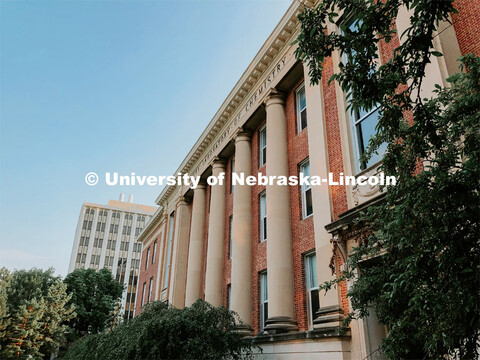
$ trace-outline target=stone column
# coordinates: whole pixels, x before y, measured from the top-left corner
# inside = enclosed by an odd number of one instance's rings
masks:
[[[182,195],[179,200],[176,209],[176,217],[175,232],[171,262],[170,281],[169,302],[175,307],[180,309],[184,308],[185,304],[186,281],[187,271],[188,248],[190,225],[190,211],[189,206]]]
[[[327,179],[329,171],[327,146],[324,116],[324,105],[321,85],[316,85],[312,86],[308,74],[308,68],[304,64],[306,102],[307,106],[308,132],[310,172],[311,176],[319,176]],[[333,220],[329,190],[329,186],[312,186],[313,221],[314,221],[315,244],[318,281],[321,283],[334,279],[329,265],[332,253],[331,235],[326,231],[325,227]],[[326,293],[322,290],[319,295],[320,309],[314,317],[314,328],[340,326],[343,318],[343,311],[340,305],[338,290],[333,288]]]
[[[201,278],[203,267],[203,251],[204,233],[205,215],[206,195],[205,184],[199,184],[194,190],[192,210],[192,214],[189,249],[188,256],[188,268],[186,284],[186,291],[185,306],[191,306],[197,299],[201,298]]]
[[[267,228],[267,265],[268,287],[268,312],[269,316],[266,322],[265,330],[271,333],[285,332],[297,329],[295,318],[294,301],[294,291],[292,245],[290,213],[289,187],[273,184],[266,186]],[[267,176],[288,176],[287,139],[287,127],[285,111],[284,95],[273,89],[268,96],[266,102],[267,145],[266,168]]]
[[[205,295],[205,300],[214,306],[221,306],[223,303],[222,298],[224,263],[224,246],[225,224],[225,165],[223,161],[217,158],[213,161],[212,168],[212,176],[217,177],[223,172],[223,182],[212,185],[211,190],[210,209],[208,235],[207,261],[206,268]]]
[[[242,185],[236,184],[234,192],[232,233],[232,264],[231,287],[231,304],[232,310],[238,313],[241,320],[246,326],[240,326],[241,330],[248,333],[247,326],[251,326],[251,309],[252,293],[251,278],[252,264],[251,241],[252,223],[251,186],[246,184]],[[246,132],[240,131],[235,138],[235,172],[247,176],[251,175],[251,138]]]

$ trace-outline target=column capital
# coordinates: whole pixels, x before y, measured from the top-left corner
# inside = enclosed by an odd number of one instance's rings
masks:
[[[244,128],[240,127],[236,130],[234,137],[235,143],[242,141],[245,141],[250,142],[252,137],[251,133],[245,130]]]
[[[189,205],[189,201],[187,201],[187,200],[184,196],[180,196],[177,201],[176,204],[177,208],[179,206],[187,205],[187,206]]]
[[[205,190],[206,188],[206,182],[202,180],[200,180],[197,186],[193,191],[200,190]]]
[[[224,159],[217,156],[215,157],[214,157],[211,163],[212,169],[217,169],[217,168],[225,170],[225,165],[226,167],[225,161]]]
[[[271,105],[276,104],[284,105],[285,103],[285,99],[286,95],[284,92],[279,90],[275,88],[272,88],[267,94],[265,98],[264,103],[267,108]]]

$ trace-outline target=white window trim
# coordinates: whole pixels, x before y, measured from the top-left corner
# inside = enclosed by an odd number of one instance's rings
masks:
[[[313,210],[313,198],[312,200],[312,213],[308,215],[305,213],[307,213],[306,204],[306,191],[310,189],[312,192],[311,186],[310,184],[306,185],[307,184],[303,184],[302,186],[301,184],[301,191],[302,211],[302,219],[306,219],[312,216],[313,216],[314,211]],[[300,174],[307,163],[308,163],[310,168],[309,159],[308,157],[307,159],[303,160],[299,165],[299,172]],[[313,197],[313,194],[311,193],[312,197]]]
[[[262,242],[267,241],[268,237],[268,229],[267,230],[267,235],[265,238],[264,235],[265,231],[264,227],[265,227],[264,223],[264,219],[262,216],[262,198],[265,198],[265,218],[267,218],[267,213],[266,194],[266,190],[265,190],[259,194],[259,201],[260,229],[260,242]]]
[[[149,288],[148,303],[152,302],[151,301],[153,286],[153,275],[150,279],[149,284]]]
[[[146,282],[143,283],[142,297],[141,306],[143,307],[145,304],[146,287]]]
[[[357,174],[357,175],[375,166],[378,162],[368,166],[360,161],[360,158],[363,154],[363,149],[359,140],[360,135],[356,126],[366,119],[373,113],[377,111],[381,106],[377,106],[372,108],[368,113],[358,119],[355,119],[355,114],[351,111],[347,112],[348,116],[349,124],[351,131],[351,140],[353,143],[353,156],[354,168]],[[340,24],[347,24],[355,18],[351,15],[350,17],[342,19],[338,22],[337,26],[339,31],[343,32],[340,27]],[[377,47],[377,53],[378,57],[376,60],[377,69],[379,67],[381,62],[380,49],[381,48]],[[348,55],[345,53],[341,53],[341,59],[345,64],[348,60]],[[348,105],[349,101],[347,98],[347,94],[345,92],[345,104]],[[365,147],[369,144],[365,144]]]
[[[268,276],[266,271],[264,271],[259,274],[260,276],[260,297],[259,301],[260,305],[260,330],[263,331],[265,327],[264,304],[267,304],[267,309],[268,307]]]
[[[297,122],[297,134],[301,133],[304,130],[308,127],[308,116],[307,119],[307,124],[305,128],[303,130],[301,127],[301,112],[302,110],[307,108],[306,101],[305,102],[305,107],[301,110],[300,107],[299,94],[302,89],[305,93],[305,97],[306,99],[305,84],[306,83],[302,83],[296,90],[295,93]]]
[[[262,137],[261,135],[264,130],[266,131],[266,124],[260,128],[259,133],[259,166],[260,168],[264,166],[266,163],[266,159],[264,159],[263,153],[263,149],[267,147],[267,140],[265,136],[265,146],[262,147]]]
[[[315,250],[305,254],[304,257],[305,271],[305,275],[306,281],[305,288],[307,295],[307,312],[309,329],[312,330],[313,328],[313,321],[315,318],[315,314],[312,313],[311,292],[313,290],[317,290],[319,289],[319,285],[313,286],[309,285],[309,279],[308,275],[310,270],[310,262],[306,260],[309,257],[315,256],[316,258],[316,254]],[[316,268],[312,270],[314,270],[316,273],[317,269]]]
[[[229,250],[228,248],[229,254],[229,259],[232,259],[233,249],[232,250],[233,244],[233,216],[232,214],[229,218]]]
[[[158,242],[157,244],[157,240],[155,240],[153,244],[152,262],[153,265],[155,262],[156,253]]]

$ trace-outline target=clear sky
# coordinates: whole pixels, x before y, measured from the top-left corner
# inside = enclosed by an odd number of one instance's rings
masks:
[[[237,81],[290,5],[292,0],[184,1],[115,1],[80,0],[48,1],[0,0],[0,265],[10,268],[55,267],[57,274],[66,275],[81,204],[85,201],[106,204],[109,199],[118,199],[120,192],[134,195],[134,202],[153,205],[161,187],[110,187],[101,184],[91,187],[84,183],[85,174],[91,170],[101,174],[107,171],[148,175],[172,175]]]

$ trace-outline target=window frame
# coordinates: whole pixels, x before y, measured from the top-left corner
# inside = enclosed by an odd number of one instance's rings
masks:
[[[268,276],[266,270],[259,273],[259,307],[260,321],[259,323],[260,331],[264,331],[265,327],[267,318],[268,320]],[[266,306],[266,313],[265,310],[265,304]]]
[[[314,212],[313,207],[313,199],[312,188],[310,184],[309,185],[305,184],[300,185],[301,190],[302,214],[302,219],[306,219],[312,216]],[[310,167],[309,158],[307,158],[298,164],[299,174],[304,172],[302,171],[306,166],[308,163],[308,175],[306,176],[310,176]],[[310,190],[310,198],[312,206],[312,210],[310,214],[307,214],[307,191]]]
[[[368,111],[361,117],[358,110],[354,112],[350,110],[348,112],[349,124],[352,133],[350,138],[353,142],[354,167],[357,174],[358,174],[372,167],[381,161],[381,155],[385,150],[379,152],[377,148],[377,153],[380,158],[373,161],[370,160],[375,159],[375,154],[369,159],[368,164],[360,160],[361,156],[365,153],[368,143],[364,144],[361,124],[373,114],[379,110],[381,106],[377,105]],[[349,16],[344,16],[337,24],[339,31],[343,32],[341,27],[343,23],[348,29],[356,20],[354,16],[350,14]],[[344,63],[348,62],[349,56],[347,53],[342,53],[341,58]],[[347,106],[350,101],[345,93],[345,100]],[[381,61],[380,55],[377,60]],[[376,124],[378,124],[378,115]]]
[[[148,303],[152,302],[151,301],[152,294],[153,290],[153,282],[154,278],[152,275],[150,278],[149,286]]]
[[[148,268],[149,261],[150,255],[150,245],[147,249],[146,257],[145,266],[145,270],[149,269]]]
[[[312,292],[317,290],[318,302],[319,304],[319,284],[310,284],[312,281],[309,275],[313,269],[317,282],[318,283],[318,276],[316,266],[317,262],[315,250],[304,254],[304,260],[305,282],[305,288],[307,299],[307,317],[309,329],[312,330],[313,328],[313,322],[315,319],[315,315],[312,308]],[[311,269],[312,265],[312,261],[308,259],[314,258],[315,256],[315,268]]]
[[[259,194],[259,214],[260,228],[259,226],[260,234],[260,242],[262,242],[267,241],[268,237],[267,218],[267,208],[266,189]],[[264,204],[264,211],[262,211],[263,206],[261,205]],[[264,201],[261,200],[264,199]]]
[[[266,158],[267,138],[267,131],[266,124],[260,128],[258,132],[259,134],[259,168],[260,168],[266,165]],[[265,133],[265,140],[263,145],[262,137],[262,133]],[[265,155],[264,153],[263,149],[264,151],[265,149]]]
[[[142,296],[141,307],[144,307],[145,303],[146,287],[146,280],[143,284]]]
[[[308,127],[308,117],[306,113],[305,115],[305,127],[302,128],[302,123],[301,114],[303,110],[307,111],[306,95],[306,91],[305,82],[303,82],[295,91],[296,108],[297,126],[297,134],[301,133],[304,130]],[[300,93],[302,89],[305,97],[305,107],[301,109],[300,108]]]
[[[152,260],[152,264],[156,263],[155,262],[156,253],[158,244],[157,241],[158,240],[155,240],[153,246]]]
[[[229,259],[232,259],[233,249],[233,214],[229,216],[229,254]]]
[[[233,175],[235,171],[235,156],[233,156],[230,161],[230,193],[233,194],[234,192]]]

